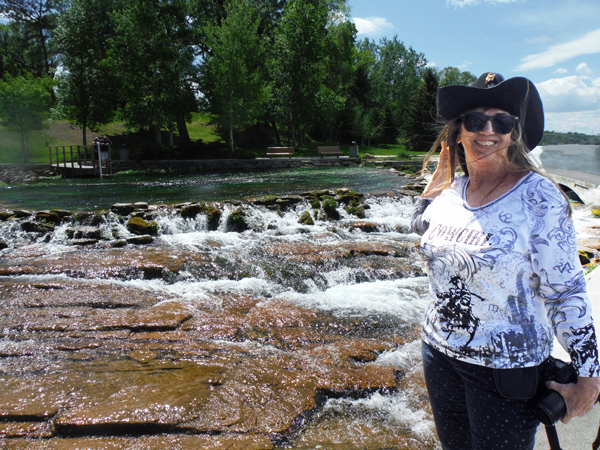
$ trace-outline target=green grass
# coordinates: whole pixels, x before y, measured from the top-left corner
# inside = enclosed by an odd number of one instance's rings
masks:
[[[69,146],[81,145],[83,141],[82,131],[71,126],[67,120],[51,122],[48,129],[31,133],[29,162],[36,163],[47,163],[49,159],[48,152],[48,146]],[[210,124],[210,114],[193,113],[191,122],[187,126],[191,140],[195,141],[201,139],[204,143],[217,142],[222,142],[220,137],[215,132],[215,127]],[[22,163],[19,134],[15,132],[10,132],[0,127],[0,163]],[[422,155],[423,153],[407,151],[405,145],[388,145],[382,144],[373,147],[359,146],[359,156],[364,157],[366,153],[376,156],[387,156],[399,159],[406,159],[412,156]],[[126,128],[122,122],[114,122],[104,126],[96,132],[87,131],[87,143],[91,143],[95,136],[108,135],[115,144],[115,149],[120,146],[119,142],[125,142],[132,146],[131,137],[126,138],[128,134]],[[311,142],[306,146],[297,147],[294,157],[320,157],[317,147],[329,145],[328,143]],[[241,149],[242,153],[254,155],[256,157],[265,157],[267,149],[263,148]],[[136,143],[152,145],[154,137],[149,135],[143,138],[138,136],[134,138]],[[348,145],[340,145],[340,149],[344,155],[348,155]]]
[[[27,162],[36,163],[45,163],[49,162],[48,146],[62,146],[81,145],[83,141],[82,130],[74,128],[65,120],[51,122],[47,129],[30,133],[30,154]],[[21,152],[19,134],[0,127],[0,163],[23,163]],[[214,127],[209,125],[210,118],[208,114],[193,113],[192,122],[187,125],[191,140],[201,139],[205,142],[219,141],[220,137],[214,132]],[[114,141],[120,136],[126,134],[127,130],[122,122],[114,122],[104,126],[99,130],[95,132],[87,130],[87,140],[88,146],[96,136],[107,135]]]

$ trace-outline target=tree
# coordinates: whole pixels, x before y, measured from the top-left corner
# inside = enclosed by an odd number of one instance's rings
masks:
[[[261,76],[262,66],[264,62],[264,41],[258,33],[260,18],[250,0],[232,0],[225,6],[226,18],[222,20],[221,25],[213,24],[206,27],[206,41],[211,50],[206,58],[204,68],[204,81],[205,93],[211,112],[218,115],[220,122],[228,129],[228,142],[232,156],[234,151],[234,130],[240,130],[254,123],[263,113],[268,93],[268,89]]]
[[[33,34],[27,36],[31,46],[39,48],[37,52],[37,59],[41,62],[42,70],[41,74],[32,72],[35,76],[45,75],[53,77],[57,62],[49,50],[48,44],[52,31],[56,28],[58,15],[67,8],[69,0],[0,0],[0,13],[19,24],[24,25],[23,31],[32,30]]]
[[[164,127],[169,129],[171,138],[174,124],[180,127],[180,135],[187,135],[184,118],[190,114],[189,94],[197,80],[197,68],[194,62],[195,53],[190,15],[190,5],[187,0],[120,0],[123,6],[112,14],[115,25],[114,36],[111,40],[108,63],[119,79],[124,104],[120,112],[128,127],[136,129],[154,127],[156,147],[162,147],[161,131]]]
[[[354,24],[342,16],[342,18],[328,25],[326,37],[324,43],[324,53],[326,68],[326,75],[322,83],[317,99],[315,114],[313,116],[313,125],[316,129],[320,129],[324,126],[328,126],[328,141],[332,141],[333,128],[337,125],[346,104],[350,89],[353,84],[356,68],[356,51],[354,45],[357,31]]]
[[[36,78],[30,77],[14,77],[8,76],[5,82],[0,81],[0,124],[10,130],[17,131],[20,135],[22,156],[25,164],[28,160],[30,131],[40,130],[45,127],[44,121],[49,117],[50,113],[52,81],[49,77]]]
[[[438,86],[438,79],[435,70],[431,68],[426,68],[423,72],[423,78],[417,90],[416,94],[411,101],[404,127],[406,144],[409,149],[415,151],[428,151],[435,141],[437,135],[436,124],[436,98]]]
[[[383,37],[376,49],[376,57],[371,74],[371,84],[376,105],[380,108],[389,107],[392,113],[395,127],[399,130],[404,120],[410,100],[416,91],[421,79],[421,74],[426,64],[426,60],[423,54],[417,52],[411,47],[407,48],[395,35],[391,41]]]
[[[328,18],[327,10],[306,0],[295,0],[285,5],[284,13],[275,30],[271,53],[268,62],[269,75],[273,83],[273,109],[280,120],[289,125],[294,146],[296,146],[296,130],[301,129],[312,123],[314,108],[323,83],[327,75],[324,54],[324,43]]]
[[[81,128],[83,145],[87,144],[87,129],[95,131],[103,124],[108,123],[112,118],[116,103],[117,81],[106,59],[108,54],[109,44],[108,40],[112,36],[114,25],[110,13],[117,8],[117,0],[73,0],[71,6],[61,17],[55,40],[63,70],[57,77],[59,108],[62,116],[66,118],[73,124]]]
[[[440,70],[438,74],[439,80],[439,87],[443,87],[451,85],[467,85],[472,83],[478,78],[468,71],[461,72],[458,68],[454,67],[447,67]]]

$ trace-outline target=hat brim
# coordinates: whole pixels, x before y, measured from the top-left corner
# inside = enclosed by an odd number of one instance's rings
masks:
[[[479,107],[498,108],[520,117],[524,114],[523,129],[524,140],[529,150],[535,148],[542,139],[544,127],[544,116],[543,107],[539,93],[532,82],[522,77],[515,77],[504,81],[493,87],[483,89],[470,86],[458,85],[449,86],[438,89],[437,96],[438,119],[444,122],[448,122],[454,119],[464,112]],[[522,110],[524,100],[527,106]]]

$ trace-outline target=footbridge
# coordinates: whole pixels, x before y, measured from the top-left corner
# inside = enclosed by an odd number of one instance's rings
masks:
[[[557,184],[564,190],[565,187],[576,194],[585,205],[596,205],[600,204],[600,175],[598,175],[574,171],[558,169],[546,169],[546,171]]]

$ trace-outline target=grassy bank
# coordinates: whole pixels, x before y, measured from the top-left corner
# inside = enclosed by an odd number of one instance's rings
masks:
[[[47,163],[49,159],[48,152],[48,146],[72,146],[81,145],[83,141],[81,129],[74,128],[66,121],[56,121],[51,123],[47,129],[31,133],[30,142],[30,153],[27,162],[34,163]],[[107,134],[115,144],[113,156],[118,158],[118,150],[124,143],[131,147],[153,146],[153,133],[135,134],[129,133],[122,122],[114,122],[104,126],[99,130],[95,132],[87,131],[87,141],[89,145],[96,136]],[[18,133],[9,131],[0,127],[0,163],[23,163],[20,146],[20,137]],[[201,140],[205,143],[215,143],[221,140],[209,123],[210,117],[206,114],[194,113],[191,122],[187,126],[191,141]],[[407,159],[414,154],[406,151],[403,145],[380,145],[375,147],[359,147],[359,154],[362,158],[367,153],[374,156],[385,156],[396,157],[400,154],[402,159]],[[299,147],[294,154],[298,157],[319,157],[317,146],[328,144],[315,142],[303,147]],[[245,149],[244,153],[258,157],[265,157],[266,148]],[[347,155],[348,145],[340,145],[340,149]]]

